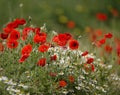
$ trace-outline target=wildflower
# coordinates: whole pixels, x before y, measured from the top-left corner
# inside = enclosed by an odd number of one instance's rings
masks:
[[[29,56],[29,54],[24,54],[24,56],[23,54],[19,60],[19,63],[21,63],[25,61]]]
[[[73,36],[69,33],[64,33],[66,36],[66,40],[70,40],[72,37]]]
[[[40,35],[40,28],[37,27],[33,30],[36,30],[34,32],[39,35]]]
[[[49,75],[53,77],[54,77],[58,74],[56,73],[50,72]]]
[[[46,36],[42,35],[36,34],[33,39],[33,42],[41,44],[44,44],[46,41]]]
[[[7,34],[8,34],[14,29],[12,28],[6,27],[2,29],[4,30],[3,31]]]
[[[108,39],[112,38],[113,34],[112,36],[112,33],[107,33],[106,35],[105,33],[105,38],[110,38]]]
[[[67,38],[66,34],[59,34],[58,37],[59,41],[66,41],[67,39]]]
[[[0,33],[0,38],[3,39],[7,39],[8,38],[8,34],[6,33]]]
[[[71,40],[70,39],[69,44],[70,49],[74,50],[78,49],[79,45],[78,41],[76,40]]]
[[[24,25],[26,23],[25,19],[21,18],[23,19],[17,19],[19,18],[15,19],[14,23],[17,23],[19,25]]]
[[[112,9],[110,10],[112,14],[114,17],[118,17],[119,13],[117,9]]]
[[[64,87],[68,84],[63,80],[60,80],[62,81],[59,81],[59,85],[60,87]]]
[[[105,45],[104,49],[107,53],[111,53],[112,51],[112,47],[109,45]]]
[[[21,52],[23,56],[25,54],[30,54],[32,51],[32,45],[30,44],[26,45],[22,48]]]
[[[82,56],[85,56],[90,52],[86,51],[82,53]]]
[[[88,58],[86,63],[90,64],[95,60],[93,58]]]
[[[10,34],[9,39],[14,40],[18,40],[20,38],[20,34],[19,31],[18,31],[14,29],[15,30],[12,30]]]
[[[73,29],[75,26],[75,22],[73,21],[69,21],[67,22],[67,26],[69,29]]]
[[[99,43],[102,44],[100,45],[105,44],[106,40],[106,38],[102,38],[104,39],[99,40]]]
[[[22,32],[22,39],[25,40],[27,39],[28,35],[30,32],[30,31],[34,31],[34,29],[30,27],[25,27]]]
[[[99,21],[106,21],[107,19],[107,15],[103,13],[98,13],[97,12],[96,17]]]
[[[58,58],[56,57],[58,56],[54,55],[50,57],[51,61],[54,61]]]
[[[40,45],[38,49],[40,52],[46,52],[49,48],[49,46],[44,44],[45,45]]]
[[[95,69],[95,67],[92,63],[91,65],[91,69],[94,73]]]
[[[16,48],[18,46],[18,42],[15,40],[10,40],[10,38],[7,42],[7,47],[11,49],[14,48]]]
[[[43,58],[39,59],[39,61],[37,63],[38,66],[44,67],[46,64],[46,58]]]
[[[73,76],[70,76],[68,77],[70,82],[73,83],[75,79],[74,78]]]
[[[103,34],[101,29],[97,29],[96,31],[95,29],[95,35],[99,37],[99,36],[103,36],[101,35]]]
[[[0,51],[4,51],[4,47],[2,43],[0,43]]]

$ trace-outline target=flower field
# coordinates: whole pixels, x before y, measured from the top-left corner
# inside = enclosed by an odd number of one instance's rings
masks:
[[[120,95],[120,37],[119,33],[120,19],[120,7],[119,9],[120,1],[118,0],[105,0],[101,2],[101,0],[58,0],[54,1],[48,0],[8,0],[0,0],[0,12],[1,10],[0,19],[0,95]]]
[[[29,24],[29,22],[24,19],[16,18],[11,22],[7,23],[0,35],[0,86],[0,95],[114,95],[119,95],[120,85],[119,70],[117,70],[120,63],[119,59],[120,53],[120,41],[117,37],[116,39],[113,34],[109,32],[103,34],[102,30],[96,30],[88,35],[90,39],[91,46],[94,50],[92,53],[87,50],[81,51],[82,46],[81,37],[75,38],[69,33],[58,33],[54,31],[48,31],[45,25],[39,27]],[[107,19],[103,15],[99,14],[97,19],[103,20]],[[115,45],[113,47],[113,41]]]

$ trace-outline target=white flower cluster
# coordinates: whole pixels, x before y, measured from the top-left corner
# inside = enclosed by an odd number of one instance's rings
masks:
[[[21,83],[13,82],[13,80],[11,79],[9,79],[5,76],[0,76],[0,82],[1,82],[7,85],[6,91],[7,90],[8,91],[10,95],[31,95],[28,93],[26,94],[19,89],[20,87],[24,89],[28,89],[28,86],[25,85]]]

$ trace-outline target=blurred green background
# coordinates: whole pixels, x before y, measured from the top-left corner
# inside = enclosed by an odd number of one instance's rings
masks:
[[[116,9],[119,13],[120,11],[120,0],[0,0],[0,29],[2,32],[2,29],[7,22],[12,20],[16,18],[25,18],[27,21],[30,16],[32,18],[32,22],[31,23],[37,26],[42,26],[45,22],[47,26],[50,30],[51,29],[55,30],[59,32],[64,32],[68,31],[78,35],[80,34],[84,31],[86,27],[90,27],[99,28],[101,27],[101,23],[96,19],[96,13],[103,12],[108,15],[108,20],[104,23],[102,27],[106,27],[110,29],[114,28],[119,30],[119,24],[120,26],[119,20],[120,22],[120,18],[119,14],[118,17],[113,17],[111,13],[111,9]],[[69,28],[66,23],[70,21],[73,21],[75,25],[74,28]]]

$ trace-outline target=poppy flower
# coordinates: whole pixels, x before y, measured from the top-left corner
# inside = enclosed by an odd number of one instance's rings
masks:
[[[2,29],[4,30],[3,31],[7,34],[9,34],[13,29],[14,28],[6,27]]]
[[[18,23],[16,22],[11,22],[7,24],[7,27],[14,29],[18,27]]]
[[[88,58],[86,63],[89,64],[91,64],[94,60],[94,58]]]
[[[46,64],[46,58],[43,58],[39,59],[39,61],[37,63],[38,66],[44,67]]]
[[[109,45],[105,45],[104,49],[107,53],[111,53],[112,51],[112,47]]]
[[[30,55],[29,54],[26,54],[22,55],[20,59],[19,58],[19,63],[23,63]]]
[[[95,71],[95,67],[94,64],[89,64],[85,63],[84,66],[84,67],[86,71],[90,71],[94,72]]]
[[[18,44],[19,43],[15,40],[12,40],[8,39],[7,43],[7,47],[11,49],[16,48],[17,48]]]
[[[14,40],[18,40],[20,37],[20,32],[14,29],[14,31],[13,29],[9,36],[9,39]]]
[[[38,34],[36,34],[33,39],[33,42],[41,44],[44,44],[46,41],[46,36],[42,36],[41,34],[41,36]]]
[[[90,52],[86,51],[82,53],[82,56],[85,56]]]
[[[17,23],[19,25],[24,25],[26,23],[25,19],[21,18],[23,19],[17,19],[19,18],[15,19],[14,23]]]
[[[97,12],[96,17],[99,21],[106,21],[107,19],[107,15],[103,13],[98,13]]]
[[[111,12],[114,17],[118,17],[119,13],[117,9],[111,9]]]
[[[61,46],[65,46],[67,43],[67,36],[63,34],[59,34],[61,35],[57,35],[53,37],[52,41],[56,43],[57,43],[57,45]],[[58,36],[59,36],[59,37],[58,38]]]
[[[69,33],[64,33],[66,36],[66,40],[70,40],[72,37],[73,36]]]
[[[96,31],[95,29],[95,35],[99,37],[100,36],[102,36],[103,32],[101,29],[97,29]]]
[[[70,40],[69,43],[69,48],[73,50],[74,50],[78,49],[79,45],[79,44],[77,40]]]
[[[69,81],[72,83],[73,83],[75,79],[74,78],[73,76],[68,76]]]
[[[58,37],[59,41],[66,41],[67,39],[67,38],[66,34],[59,34]]]
[[[55,77],[57,74],[58,73],[50,72],[49,75],[53,77]]]
[[[4,51],[4,47],[2,43],[0,43],[0,51]]]
[[[75,26],[75,22],[73,21],[69,21],[67,22],[67,26],[69,29],[73,29]]]
[[[58,56],[54,55],[50,57],[51,61],[56,61],[57,57]]]
[[[33,30],[36,30],[34,32],[39,35],[40,35],[40,29],[41,28],[37,27]]]
[[[102,44],[100,45],[105,44],[106,40],[106,38],[102,38],[104,39],[99,40],[99,43]]]
[[[91,65],[90,63],[92,72],[94,72],[95,71],[95,67],[92,63]]]
[[[40,52],[46,52],[49,48],[49,46],[47,45],[40,45],[38,49]]]
[[[23,56],[25,54],[30,54],[32,51],[32,45],[30,44],[26,45],[22,48],[21,52]]]
[[[25,27],[22,32],[22,39],[25,40],[26,40],[28,36],[30,31],[34,31],[34,29],[30,27]]]
[[[7,39],[8,38],[8,34],[6,33],[0,33],[0,38],[3,39]]]
[[[107,33],[106,35],[105,33],[105,38],[109,38],[109,39],[113,37],[112,33]]]
[[[64,87],[68,84],[63,80],[60,80],[62,81],[59,81],[59,85],[60,87]]]

